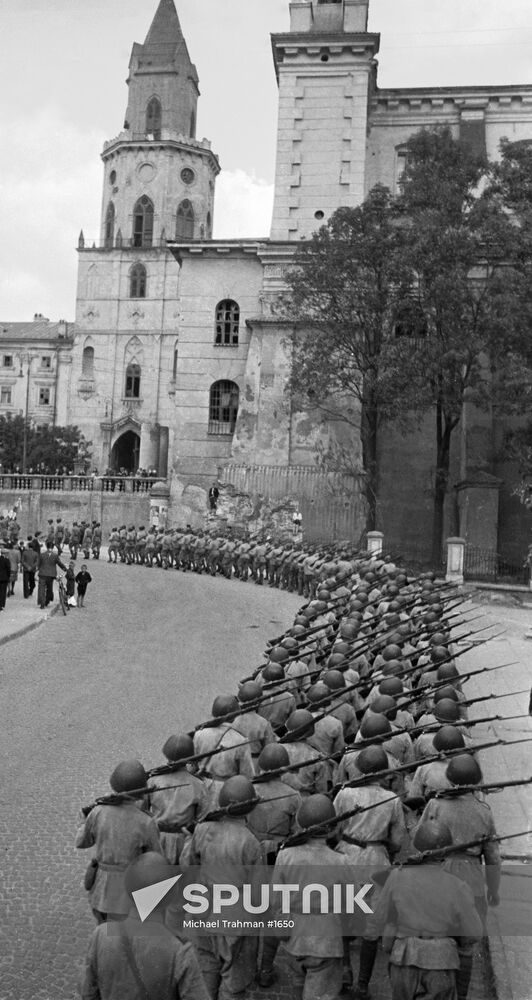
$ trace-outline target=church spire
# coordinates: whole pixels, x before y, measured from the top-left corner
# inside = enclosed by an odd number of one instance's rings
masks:
[[[159,134],[163,131],[177,133],[194,138],[199,82],[196,69],[190,58],[177,13],[174,0],[160,0],[159,4],[143,44],[134,43],[129,68],[129,96],[125,127],[135,133]]]

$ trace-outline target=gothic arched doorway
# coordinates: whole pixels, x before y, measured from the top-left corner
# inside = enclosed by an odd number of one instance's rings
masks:
[[[132,474],[137,471],[139,463],[140,436],[133,431],[129,430],[122,434],[117,440],[113,446],[111,456],[111,463],[113,471],[118,472],[124,468],[128,474]]]

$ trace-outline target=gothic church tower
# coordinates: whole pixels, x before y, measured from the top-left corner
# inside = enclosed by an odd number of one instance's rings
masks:
[[[198,241],[211,238],[215,181],[221,167],[207,140],[196,140],[196,116],[199,93],[198,75],[187,48],[173,0],[161,0],[143,45],[134,43],[129,66],[127,110],[123,130],[103,149],[104,179],[99,242],[80,236],[76,325],[72,386],[72,419],[93,443],[93,463],[99,468],[155,468],[163,477],[168,471],[168,455],[172,456],[175,419],[175,385],[180,315],[179,268],[167,248],[167,240]]]

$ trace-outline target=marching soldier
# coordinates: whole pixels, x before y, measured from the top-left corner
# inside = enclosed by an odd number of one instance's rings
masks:
[[[208,811],[208,795],[204,782],[186,769],[186,763],[168,773],[152,776],[149,781],[150,795],[150,812],[157,822],[162,850],[169,864],[176,865],[182,852],[193,825]],[[194,754],[193,739],[186,735],[176,735],[168,737],[162,751],[169,764],[177,765]]]

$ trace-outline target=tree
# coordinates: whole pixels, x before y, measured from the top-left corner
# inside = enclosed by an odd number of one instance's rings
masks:
[[[344,424],[361,440],[368,529],[375,528],[379,483],[379,431],[387,419],[406,420],[410,399],[409,380],[398,364],[394,329],[412,281],[412,273],[405,264],[402,249],[404,239],[397,210],[389,190],[377,185],[360,208],[340,208],[298,251],[288,281],[291,316],[296,317],[290,387],[292,393],[303,405],[315,409],[330,422]],[[346,446],[333,441],[317,455],[326,464],[336,466],[336,471],[353,471],[353,464],[346,470]]]
[[[54,426],[34,427],[20,415],[14,416],[0,416],[0,460],[4,470],[23,470],[24,438],[26,434],[26,469],[41,470],[49,473],[65,469],[72,470],[82,445],[84,453],[90,442],[85,442],[79,427],[74,426],[62,427]]]
[[[480,408],[494,407],[496,414],[521,412],[526,405],[531,379],[529,335],[532,313],[528,254],[524,253],[518,227],[508,211],[500,190],[485,180],[491,172],[488,163],[452,137],[450,129],[423,130],[409,140],[400,207],[404,214],[405,256],[414,275],[412,293],[425,322],[426,335],[413,346],[402,337],[405,363],[416,386],[415,407],[418,413],[433,411],[435,419],[436,456],[432,544],[433,565],[439,564],[443,535],[444,505],[448,487],[452,436],[461,419],[466,399]]]

